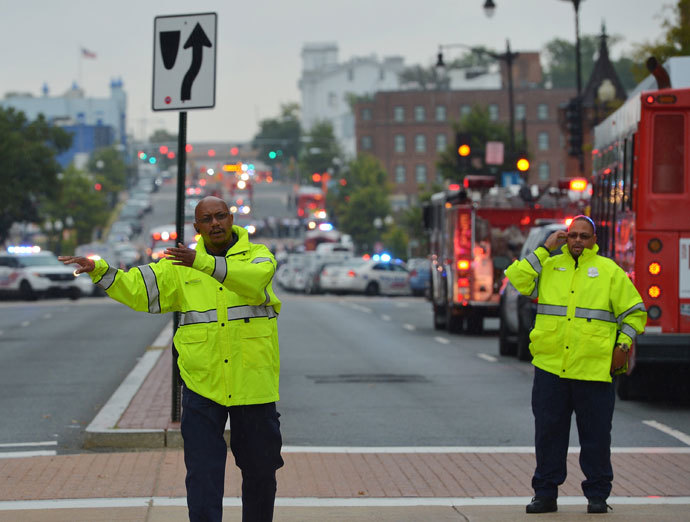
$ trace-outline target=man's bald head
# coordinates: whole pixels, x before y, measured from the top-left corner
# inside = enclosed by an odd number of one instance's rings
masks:
[[[214,207],[220,206],[224,208],[225,211],[229,211],[227,204],[224,200],[214,196],[206,196],[200,200],[195,208],[195,220],[199,221],[199,214],[205,210],[209,208],[209,206]]]
[[[208,196],[199,201],[195,209],[195,221],[194,225],[195,229],[202,237],[208,252],[217,255],[225,251],[233,242],[233,233],[232,229],[233,221],[233,215],[230,213],[226,202],[219,198],[214,196]]]

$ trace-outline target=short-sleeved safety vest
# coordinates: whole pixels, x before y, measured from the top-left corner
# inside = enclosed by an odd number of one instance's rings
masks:
[[[178,364],[185,385],[197,393],[225,406],[258,404],[279,401],[279,377],[280,365],[277,318],[281,305],[272,288],[272,279],[275,272],[275,258],[264,245],[249,243],[247,231],[243,227],[232,226],[237,240],[224,257],[207,254],[202,239],[196,247],[196,256],[193,268],[176,265],[166,259],[124,271],[111,267],[103,260],[96,261],[96,269],[89,274],[93,281],[106,290],[109,296],[135,310],[152,313],[181,312],[180,323],[174,338],[174,344],[179,353]]]
[[[505,270],[505,274],[520,293],[538,299],[536,322],[530,336],[530,347],[534,365],[553,374],[572,379],[611,382],[610,369],[615,342],[631,344],[636,336],[644,331],[647,315],[641,296],[623,270],[610,259],[597,255],[598,246],[585,250],[576,260],[564,244],[561,254],[551,257],[547,249],[541,246],[522,260],[516,261]]]

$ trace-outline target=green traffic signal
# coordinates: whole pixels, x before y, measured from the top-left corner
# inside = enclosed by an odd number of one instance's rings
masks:
[[[275,159],[277,155],[275,151],[271,151],[268,153],[268,157],[271,159]]]

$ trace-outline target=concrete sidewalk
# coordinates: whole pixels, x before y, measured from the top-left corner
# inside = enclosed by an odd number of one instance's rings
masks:
[[[178,424],[170,422],[171,370],[170,327],[163,332],[87,429],[87,445],[106,451],[80,454],[8,459],[0,459],[0,521],[187,521],[184,480],[185,472]],[[285,466],[279,471],[275,521],[499,521],[534,520],[535,515],[526,516],[524,508],[532,495],[530,484],[535,460],[533,448],[303,448],[287,446],[283,452]],[[626,521],[690,521],[690,447],[673,448],[614,448],[613,461],[615,475],[608,519]],[[537,516],[540,520],[590,520],[580,488],[582,479],[576,451],[572,451],[568,461],[569,477],[560,490],[559,513]],[[225,488],[225,520],[241,521],[240,493],[241,477],[229,454]]]

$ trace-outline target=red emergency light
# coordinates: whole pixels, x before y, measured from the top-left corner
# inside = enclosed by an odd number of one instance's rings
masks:
[[[485,188],[492,188],[495,184],[495,179],[493,176],[477,175],[466,175],[463,181],[463,186],[466,188],[476,189]]]

